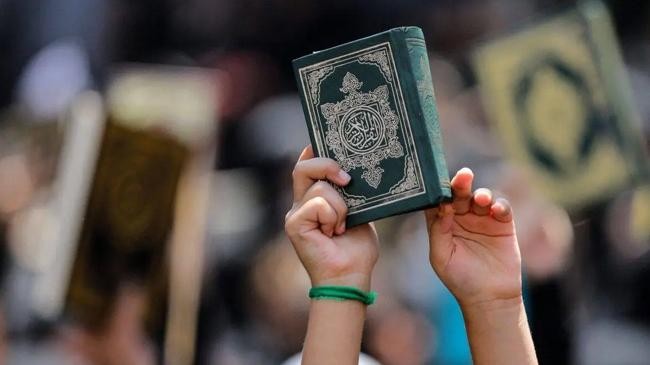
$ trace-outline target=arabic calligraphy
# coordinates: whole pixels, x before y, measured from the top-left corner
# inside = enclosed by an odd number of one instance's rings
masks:
[[[388,85],[381,85],[368,92],[360,91],[363,84],[354,74],[347,72],[343,78],[340,91],[347,95],[340,102],[321,104],[321,111],[326,119],[328,130],[326,136],[326,142],[333,151],[337,160],[346,172],[356,168],[363,168],[361,177],[370,186],[377,189],[381,182],[384,170],[380,165],[381,161],[391,158],[398,158],[404,156],[404,150],[397,136],[397,131],[400,119],[390,106]]]
[[[358,153],[363,153],[371,151],[381,144],[384,134],[384,126],[380,115],[373,109],[365,106],[361,106],[352,110],[345,115],[341,123],[340,134],[341,140],[346,148],[351,151]]]

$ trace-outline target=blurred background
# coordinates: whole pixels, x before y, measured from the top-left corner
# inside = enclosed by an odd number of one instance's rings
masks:
[[[536,177],[504,148],[499,128],[482,105],[474,57],[477,47],[577,5],[573,0],[302,0],[0,0],[0,364],[279,364],[300,351],[306,327],[308,278],[283,232],[284,215],[291,205],[291,171],[300,152],[309,141],[290,62],[297,57],[400,25],[419,25],[426,36],[449,172],[471,166],[480,184],[489,186],[509,197],[515,210],[524,266],[526,302],[540,364],[650,364],[650,191],[643,158],[614,186],[576,202],[557,199],[536,186]],[[421,212],[381,220],[377,224],[382,248],[372,287],[381,294],[377,304],[370,307],[362,351],[386,365],[437,364],[471,364],[460,308],[429,267],[425,224]],[[610,12],[628,77],[619,72],[611,72],[632,87],[626,97],[633,122],[625,125],[633,139],[618,143],[647,149],[650,133],[650,2],[639,0],[611,0],[604,3]],[[591,166],[606,176],[617,175],[611,164]],[[579,185],[590,190],[590,178]],[[552,133],[562,134],[562,128],[548,128]]]

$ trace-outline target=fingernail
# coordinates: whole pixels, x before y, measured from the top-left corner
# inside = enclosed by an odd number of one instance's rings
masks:
[[[468,167],[464,167],[462,168],[457,172],[460,173],[469,173],[473,175],[473,171]]]
[[[340,180],[343,184],[347,184],[351,179],[351,177],[348,173],[343,170],[339,170],[338,175],[338,176]]]
[[[475,201],[481,206],[488,206],[492,200],[492,194],[490,190],[484,188],[480,188],[476,190],[475,197]]]
[[[502,205],[498,205],[498,210],[500,215],[506,215],[507,213],[507,208]]]
[[[336,227],[335,232],[338,235],[340,235],[344,233],[345,229],[345,225],[343,222]]]

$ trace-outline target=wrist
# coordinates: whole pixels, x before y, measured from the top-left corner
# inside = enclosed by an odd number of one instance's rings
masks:
[[[534,346],[532,340],[522,297],[517,296],[495,299],[486,301],[476,302],[471,305],[462,306],[463,313],[473,360],[477,364],[537,364]]]
[[[487,320],[494,319],[498,320],[509,317],[519,317],[524,310],[524,304],[522,296],[520,295],[510,298],[500,298],[473,302],[471,303],[460,303],[461,309],[466,321],[481,320]]]
[[[370,291],[371,285],[371,275],[362,273],[351,273],[349,274],[345,274],[332,277],[312,277],[311,281],[313,287],[324,286],[346,286],[353,287],[359,289],[363,291]]]

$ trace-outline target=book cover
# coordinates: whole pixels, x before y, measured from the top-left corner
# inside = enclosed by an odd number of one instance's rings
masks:
[[[609,15],[601,2],[585,2],[578,7],[552,17],[512,34],[484,45],[477,50],[474,60],[485,108],[512,159],[527,169],[534,182],[547,196],[569,209],[578,209],[607,198],[628,186],[644,172],[645,164],[639,136],[639,120],[631,101],[631,93]]]
[[[215,121],[218,117],[216,93],[219,80],[213,70],[164,66],[127,64],[117,68],[107,89],[106,100],[94,92],[83,92],[73,104],[66,118],[62,149],[51,199],[47,205],[56,222],[41,243],[44,254],[41,268],[35,276],[32,306],[39,321],[53,322],[62,319],[97,334],[111,324],[113,311],[125,284],[137,286],[146,301],[141,325],[147,332],[157,353],[162,355],[161,363],[191,364],[194,358],[205,232],[215,146]]]
[[[426,47],[422,31],[416,27],[401,27],[298,58],[292,62],[315,155],[335,159],[353,178],[347,187],[338,188],[348,207],[347,225],[351,226],[435,205],[451,198],[449,179],[440,135],[437,112]]]
[[[106,125],[96,170],[70,280],[66,309],[69,315],[82,324],[93,329],[103,328],[110,315],[120,285],[131,280],[144,284],[149,296],[147,325],[152,333],[160,333],[164,328],[168,280],[166,249],[173,221],[176,188],[188,153],[187,149],[171,137],[128,128],[110,120]]]

